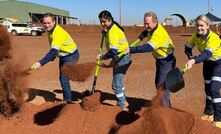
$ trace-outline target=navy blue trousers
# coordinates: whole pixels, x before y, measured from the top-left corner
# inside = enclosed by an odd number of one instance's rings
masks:
[[[204,110],[204,114],[210,115],[214,114],[214,121],[221,121],[221,84],[221,60],[217,61],[205,61],[203,64],[203,72],[205,88],[206,98],[206,105]]]
[[[157,90],[160,85],[161,85],[165,82],[167,73],[173,69],[174,68],[175,68],[176,63],[176,59],[174,55],[172,54],[170,55],[165,59],[157,59],[156,62],[156,72],[155,83]],[[170,101],[170,93],[169,89],[164,89],[163,92],[164,92],[163,96],[162,101],[164,107],[169,107],[171,106]]]

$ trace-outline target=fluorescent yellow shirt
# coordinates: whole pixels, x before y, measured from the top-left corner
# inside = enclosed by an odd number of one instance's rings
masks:
[[[56,25],[56,27],[54,29],[52,33],[48,33],[49,42],[51,46],[51,48],[57,49],[58,51],[58,56],[60,57],[65,56],[76,51],[77,49],[76,43],[75,43],[71,37],[63,28],[58,25]]]
[[[202,39],[199,35],[198,36],[196,31],[188,41],[186,45],[188,47],[192,49],[192,48],[196,46],[198,50],[202,53],[205,50],[207,50],[211,52],[212,54],[212,56],[207,60],[211,61],[215,61],[221,59],[221,42],[218,35],[216,34],[212,31],[210,31],[207,37],[203,39],[203,37]]]
[[[117,49],[119,54],[121,52],[126,48],[129,47],[128,42],[124,33],[115,23],[110,29],[107,34],[106,43],[107,44],[109,48],[108,49],[110,48]]]
[[[147,39],[148,37],[148,42],[146,42],[152,46],[154,50],[152,52],[153,56],[157,59],[162,59],[166,58],[169,54],[172,54],[174,50],[174,46],[171,39],[170,38],[168,34],[164,28],[163,28],[161,24],[158,23],[158,26],[153,33],[149,32],[148,31]]]

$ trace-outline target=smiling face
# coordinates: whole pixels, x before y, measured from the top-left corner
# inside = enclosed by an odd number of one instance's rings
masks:
[[[104,30],[105,29],[106,29],[111,25],[112,21],[113,20],[109,20],[105,18],[100,18],[100,24]]]
[[[206,22],[202,20],[197,20],[196,23],[196,27],[198,34],[202,35],[206,35],[207,32],[209,28],[208,24]]]
[[[53,17],[47,16],[49,17],[44,17],[43,19],[43,23],[46,30],[49,31],[53,29],[55,23],[52,18]]]
[[[158,23],[153,21],[153,17],[152,16],[148,16],[144,18],[144,25],[147,31],[152,31],[150,30],[154,29],[157,24]]]

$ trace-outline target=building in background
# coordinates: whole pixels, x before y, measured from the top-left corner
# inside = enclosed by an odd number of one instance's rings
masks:
[[[0,1],[0,18],[14,18],[20,21],[21,22],[25,22],[42,23],[42,18],[44,13],[49,12],[54,14],[55,16],[56,23],[59,24],[63,25],[68,24],[74,24],[77,19],[76,17],[70,17],[70,15],[69,11],[64,10],[47,6],[42,5],[29,2],[18,1],[14,0],[9,0],[7,1]]]

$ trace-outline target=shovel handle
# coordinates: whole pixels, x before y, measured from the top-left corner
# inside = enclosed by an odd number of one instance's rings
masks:
[[[189,70],[189,69],[186,65],[181,72],[183,74]]]
[[[137,45],[140,41],[140,39],[137,39],[137,40],[133,42],[130,46],[131,47],[133,47]],[[119,54],[118,55],[119,58],[123,56],[125,53],[124,51]]]

